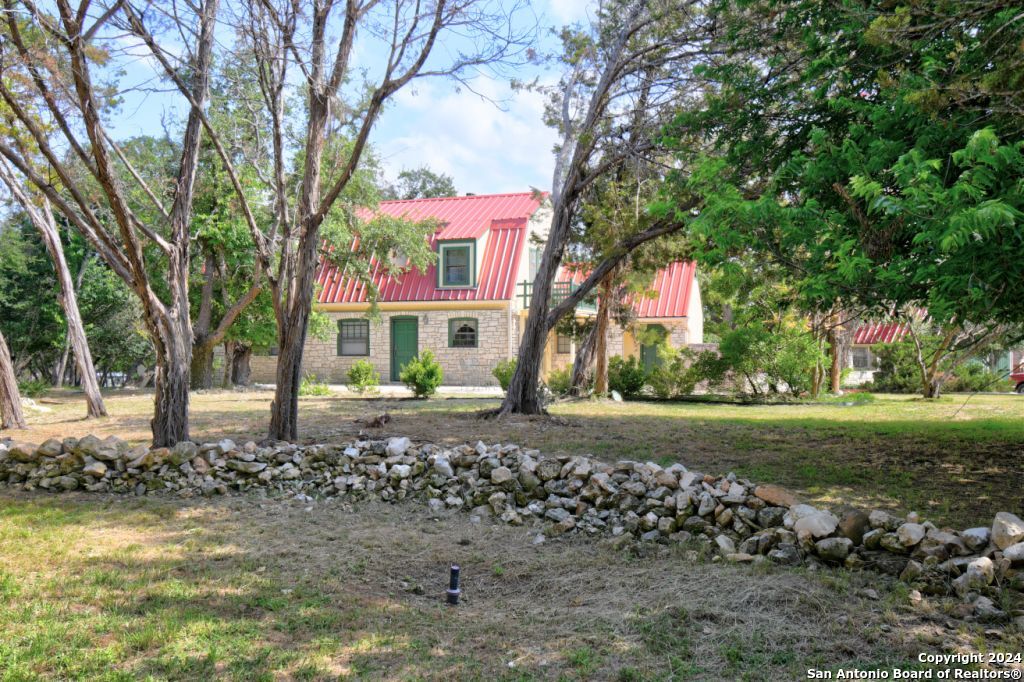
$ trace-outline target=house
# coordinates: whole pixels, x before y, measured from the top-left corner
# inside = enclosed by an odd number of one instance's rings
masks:
[[[329,341],[306,340],[303,371],[331,383],[345,383],[348,370],[356,360],[369,360],[380,374],[382,382],[397,382],[403,365],[423,350],[431,350],[442,365],[445,385],[496,385],[492,370],[501,361],[516,357],[528,311],[530,292],[553,215],[545,194],[519,193],[381,202],[378,211],[412,220],[435,219],[441,226],[428,238],[438,259],[425,271],[411,269],[395,277],[378,268],[372,275],[379,290],[378,314],[371,320],[367,288],[326,262],[318,269],[316,308],[331,319],[336,332]],[[703,323],[700,292],[693,263],[678,262],[657,273],[652,287],[659,295],[635,301],[636,323],[626,331],[610,325],[609,354],[653,358],[654,348],[641,347],[636,336],[646,328],[662,329],[674,346],[702,343]],[[552,333],[545,351],[542,374],[571,365],[576,350],[572,339]],[[258,382],[274,382],[276,358],[264,354],[252,358],[253,379]],[[557,278],[553,300],[565,295],[578,285],[578,274],[563,269]],[[578,316],[596,315],[593,304],[578,307]]]
[[[851,370],[844,383],[849,386],[859,386],[872,381],[878,368],[878,359],[871,348],[877,344],[899,343],[904,340],[909,332],[909,325],[905,322],[879,321],[861,324],[855,330],[846,365]],[[977,359],[990,371],[1007,375],[1024,364],[1024,351],[1018,348],[989,351]],[[922,310],[919,314],[923,317],[928,314]]]
[[[897,343],[903,340],[909,331],[909,326],[905,323],[886,321],[879,322],[869,322],[862,324],[855,329],[846,367],[852,371],[846,378],[845,383],[850,386],[859,386],[873,380],[874,374],[878,367],[878,361],[871,347],[877,344]]]

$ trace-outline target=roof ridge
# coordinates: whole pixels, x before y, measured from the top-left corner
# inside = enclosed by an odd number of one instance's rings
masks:
[[[505,193],[483,194],[461,195],[445,197],[436,197],[409,199],[400,199],[379,201],[379,204],[387,204],[408,203],[438,201],[447,201],[466,200],[483,199],[499,197],[526,196],[534,196],[534,192],[530,191],[528,192],[511,192]],[[541,194],[546,196],[551,193],[542,190]]]

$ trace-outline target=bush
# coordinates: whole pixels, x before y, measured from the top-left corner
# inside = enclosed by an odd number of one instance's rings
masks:
[[[425,350],[403,367],[400,374],[400,380],[413,392],[416,397],[425,398],[435,394],[443,379],[443,370],[431,351]]]
[[[999,372],[993,372],[979,362],[968,362],[953,370],[953,376],[947,379],[946,390],[950,392],[1008,391],[1012,389],[1012,383]]]
[[[788,392],[793,395],[809,390],[812,383],[813,372],[819,361],[824,363],[825,359],[814,338],[807,332],[797,327],[772,330],[757,324],[733,330],[724,335],[720,344],[721,359],[719,363],[709,364],[707,369],[723,377],[730,371],[754,387],[755,393],[760,392],[757,386],[763,381],[771,392]]]
[[[509,386],[516,367],[517,362],[515,358],[500,361],[492,370],[492,374],[497,380],[502,390],[507,392]]]
[[[305,374],[299,388],[299,396],[329,396],[331,392],[327,384],[319,380],[317,374]]]
[[[546,383],[550,391],[556,395],[567,395],[571,387],[571,379],[572,367],[567,367],[560,370],[553,370],[548,375]]]
[[[877,358],[877,369],[872,379],[871,390],[880,392],[901,393],[916,393],[922,390],[920,370],[916,360],[916,350],[913,344],[907,340],[899,343],[879,344],[872,347],[872,352]]]
[[[696,355],[688,349],[684,348],[676,349],[666,343],[659,347],[658,354],[661,363],[649,372],[647,382],[654,394],[661,398],[670,398],[692,394],[698,380],[694,367]]]
[[[347,373],[347,377],[348,381],[347,385],[349,389],[357,393],[361,394],[369,392],[375,392],[380,383],[380,376],[372,364],[367,360],[357,360],[350,368]]]
[[[52,387],[49,381],[44,380],[33,379],[19,382],[18,383],[18,389],[21,395],[28,398],[35,398],[40,396]]]
[[[613,356],[608,362],[608,385],[610,391],[616,391],[626,398],[634,397],[640,394],[647,382],[648,374],[639,359],[635,357],[624,359],[620,356]]]

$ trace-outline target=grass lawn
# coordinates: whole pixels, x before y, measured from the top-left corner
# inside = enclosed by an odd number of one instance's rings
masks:
[[[385,428],[366,430],[375,436],[401,435],[440,442],[514,442],[550,453],[589,453],[609,461],[626,458],[684,463],[688,468],[717,474],[732,471],[757,481],[779,483],[799,491],[812,501],[828,505],[848,504],[906,512],[914,509],[937,523],[956,526],[987,525],[997,511],[1024,511],[1024,396],[1006,395],[948,396],[932,403],[906,396],[882,396],[873,403],[849,406],[839,404],[752,406],[635,402],[621,403],[585,401],[558,403],[550,410],[558,419],[512,418],[498,421],[478,419],[475,414],[498,403],[495,399],[365,400],[342,396],[303,399],[300,408],[300,432],[304,439],[338,441],[356,437],[364,427],[355,420],[387,411],[393,419]],[[86,422],[80,396],[64,392],[39,401],[49,412],[30,412],[30,430],[16,437],[38,442],[50,437],[115,434],[141,443],[149,439],[150,395],[115,393],[106,398],[111,417]],[[265,438],[271,392],[213,392],[192,396],[192,434],[195,439]]]
[[[577,538],[534,544],[531,529],[472,522],[461,512],[432,516],[422,504],[329,501],[310,504],[251,496],[196,500],[76,494],[55,495],[0,489],[0,680],[63,679],[364,679],[527,680],[804,679],[806,669],[909,667],[921,652],[1021,652],[1024,636],[1015,629],[958,621],[953,599],[912,603],[905,587],[873,573],[728,565],[709,560],[698,547],[616,549],[607,541]],[[475,413],[496,403],[493,399],[363,400],[333,396],[303,399],[300,409],[303,438],[336,441],[359,435],[362,419],[388,410],[393,420],[373,436],[404,435],[432,441],[513,441],[549,452],[588,452],[609,460],[629,458],[684,462],[690,469],[736,473],[788,485],[821,502],[916,509],[932,519],[957,525],[988,524],[995,510],[1023,511],[1024,401],[1014,396],[987,396],[947,398],[935,403],[890,396],[868,405],[750,407],[653,403],[570,402],[554,406],[555,419],[480,420]],[[64,391],[39,400],[46,412],[31,411],[29,431],[11,435],[38,442],[55,435],[114,434],[141,442],[147,438],[151,396],[118,392],[107,397],[110,418],[86,422],[80,397]],[[193,436],[198,439],[264,437],[270,394],[215,392],[193,396]],[[463,565],[465,600],[457,609],[441,604],[450,562]]]
[[[471,522],[458,511],[432,519],[423,505],[364,502],[350,508],[336,502],[312,504],[244,497],[190,501],[74,494],[58,497],[5,490],[0,499],[0,679],[171,679],[612,680],[718,679],[802,680],[805,668],[914,666],[918,652],[1020,650],[1024,637],[951,620],[944,605],[912,606],[905,590],[870,574],[713,564],[693,548],[649,546],[643,555],[580,538],[532,545],[529,529]],[[441,602],[449,561],[463,565],[465,598],[457,609]],[[870,585],[882,598],[871,601],[861,593]]]

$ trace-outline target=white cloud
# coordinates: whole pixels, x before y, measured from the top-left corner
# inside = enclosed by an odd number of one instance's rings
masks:
[[[441,83],[419,84],[415,90],[403,90],[395,96],[393,107],[385,114],[376,133],[377,147],[392,177],[403,169],[425,166],[452,176],[460,192],[485,193],[524,191],[531,187],[549,189],[553,164],[552,148],[556,140],[555,133],[542,123],[543,97],[535,92],[512,92],[507,85],[494,80],[481,78],[473,83],[474,88],[491,99],[502,101],[502,109],[483,97],[465,89],[458,91]]]
[[[561,25],[570,24],[587,19],[588,15],[588,9],[592,8],[594,4],[591,0],[548,0],[548,13],[555,23]]]

